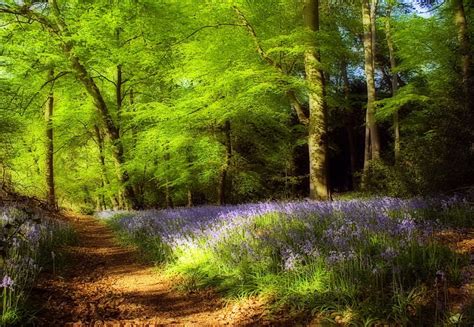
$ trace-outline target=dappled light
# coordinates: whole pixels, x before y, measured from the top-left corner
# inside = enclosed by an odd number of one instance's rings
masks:
[[[474,12],[471,0],[234,0],[218,1],[136,0],[0,0],[0,327],[35,326],[95,327],[100,326],[461,326],[474,324]]]

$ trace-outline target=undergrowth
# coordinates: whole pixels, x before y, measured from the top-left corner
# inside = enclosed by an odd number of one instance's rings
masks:
[[[27,304],[29,293],[39,273],[44,270],[50,270],[54,272],[62,265],[64,258],[61,251],[61,247],[67,244],[73,244],[76,240],[76,234],[67,224],[52,219],[24,208],[10,207],[2,207],[0,211],[0,225],[2,229],[0,235],[0,248],[1,252],[0,267],[0,275],[2,279],[0,285],[0,326],[20,325],[31,317],[31,309]]]
[[[350,201],[314,205],[279,204],[270,210],[253,208],[246,211],[237,206],[216,217],[209,215],[208,224],[168,218],[157,212],[148,214],[125,213],[109,221],[124,241],[137,246],[147,259],[164,266],[165,273],[186,278],[186,288],[212,287],[229,297],[240,298],[258,295],[264,298],[274,311],[284,309],[317,317],[322,321],[344,324],[371,325],[377,324],[422,325],[463,324],[471,318],[469,312],[449,312],[450,302],[448,288],[461,284],[463,266],[468,265],[468,258],[453,252],[447,247],[435,241],[432,234],[442,224],[467,226],[473,208],[448,202],[443,206],[424,206],[417,202],[394,202],[386,200]],[[179,232],[173,235],[171,225]],[[187,213],[181,209],[180,217]]]

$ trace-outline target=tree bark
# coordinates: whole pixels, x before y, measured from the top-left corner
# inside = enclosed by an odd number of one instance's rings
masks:
[[[169,186],[169,182],[170,181],[166,180],[165,191],[165,200],[166,208],[173,208],[174,206],[171,194],[171,191]]]
[[[117,125],[120,129],[121,122],[122,104],[123,103],[122,92],[123,81],[122,74],[122,65],[120,64],[118,65],[117,66],[117,72],[116,91],[116,95],[117,115]]]
[[[398,90],[398,76],[396,72],[395,73],[396,67],[396,63],[394,50],[394,46],[391,31],[391,24],[390,20],[391,18],[390,14],[391,14],[389,9],[386,21],[386,33],[387,43],[389,51],[390,62],[392,75],[392,96],[395,96]],[[394,131],[394,148],[395,158],[397,162],[400,154],[400,139],[399,120],[399,116],[398,111],[394,113],[393,121]]]
[[[46,109],[44,114],[46,125],[46,159],[45,163],[46,167],[46,173],[45,173],[47,188],[47,203],[51,208],[55,208],[56,206],[55,184],[54,179],[54,135],[53,122],[52,120],[54,112],[54,82],[50,89]],[[50,69],[48,73],[48,80],[54,80],[54,70]]]
[[[392,37],[391,28],[391,6],[387,10],[387,14],[385,22],[386,39],[389,52],[390,66],[392,75],[391,78],[392,92],[392,96],[395,96],[398,90],[398,75],[396,72],[396,68],[397,68],[394,49],[394,45]],[[393,115],[394,142],[394,150],[395,162],[399,162],[400,152],[400,137],[399,118],[398,109]]]
[[[453,0],[454,10],[454,18],[457,31],[457,35],[459,46],[459,51],[461,59],[462,87],[466,103],[469,110],[474,111],[474,97],[472,88],[474,84],[472,70],[472,55],[470,43],[468,22],[466,16],[463,0]]]
[[[193,198],[191,189],[188,189],[187,194],[187,207],[192,207],[193,205]]]
[[[325,200],[329,199],[330,195],[327,174],[328,176],[327,151],[328,153],[327,136],[327,109],[324,100],[324,79],[320,62],[320,56],[317,47],[316,41],[312,40],[304,54],[304,58],[306,77],[309,89],[309,105],[308,144],[310,163],[310,198]],[[320,27],[319,24],[319,0],[305,0],[303,13],[305,26],[312,32],[318,32]]]
[[[218,192],[218,205],[223,205],[227,203],[228,199],[227,192],[227,188],[231,189],[231,183],[228,179],[228,173],[230,165],[232,154],[231,129],[231,125],[229,120],[226,120],[224,124],[224,136],[225,156],[223,165],[222,165],[219,177],[217,194]]]
[[[375,1],[367,0],[362,0],[362,17],[364,33],[363,35],[364,55],[365,62],[364,67],[366,76],[367,90],[367,105],[366,124],[368,131],[366,131],[366,150],[365,148],[366,154],[364,162],[364,172],[367,172],[370,160],[376,160],[380,158],[380,141],[378,129],[375,119],[375,102],[376,98],[375,81],[375,62],[374,57],[375,41],[375,28],[374,24],[375,18]],[[370,146],[370,151],[368,152],[367,146]],[[371,154],[369,159],[366,153]]]
[[[346,119],[345,126],[348,140],[350,160],[351,188],[353,189],[357,186],[356,182],[357,160],[357,152],[355,144],[354,129],[353,114],[351,110],[345,114],[350,116]],[[350,85],[347,70],[347,64],[343,62],[342,67],[342,71],[344,98],[347,105],[349,105],[350,99]]]

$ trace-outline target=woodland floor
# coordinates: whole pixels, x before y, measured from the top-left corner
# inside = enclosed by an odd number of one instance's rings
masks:
[[[297,325],[295,321],[268,316],[264,304],[252,299],[239,303],[228,303],[211,291],[187,292],[175,290],[172,280],[162,277],[155,267],[139,262],[136,250],[119,244],[110,228],[92,217],[70,214],[66,217],[77,231],[78,243],[65,249],[68,258],[67,267],[55,273],[44,273],[31,295],[33,303],[38,309],[34,322],[35,326],[197,326],[261,326],[268,325],[293,326]],[[449,230],[438,235],[439,240],[447,243],[457,251],[467,253],[474,259],[474,232]],[[473,264],[464,272],[465,281],[463,287],[449,290],[457,303],[451,303],[451,307],[462,306],[474,295]]]
[[[44,274],[31,294],[33,302],[39,309],[35,319],[34,326],[207,326],[234,325],[243,326],[276,324],[265,319],[263,305],[254,300],[238,304],[228,304],[216,294],[210,291],[190,292],[177,291],[173,287],[173,282],[160,276],[156,268],[140,263],[135,249],[124,247],[118,244],[111,229],[94,218],[75,214],[66,216],[72,223],[78,234],[78,243],[65,249],[68,257],[67,268],[55,274],[49,273]],[[277,325],[284,323],[280,320]]]

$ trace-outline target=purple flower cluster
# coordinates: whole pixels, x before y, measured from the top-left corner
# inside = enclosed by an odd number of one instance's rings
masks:
[[[13,289],[14,284],[15,284],[12,278],[7,275],[6,274],[3,278],[1,283],[0,284],[0,288],[8,288]]]
[[[0,299],[4,304],[3,310],[8,310],[8,306],[17,304],[24,299],[27,295],[28,290],[32,285],[41,268],[38,263],[40,255],[46,246],[52,246],[53,239],[53,235],[56,231],[67,227],[66,224],[51,220],[46,217],[30,212],[29,208],[12,207],[0,207],[0,246],[3,250],[1,255],[0,276],[4,276],[0,281],[0,286],[3,290],[0,294]],[[9,290],[8,296],[11,301],[7,301],[1,298],[6,296],[6,290]]]
[[[363,248],[375,247],[379,259],[389,262],[396,258],[402,247],[413,241],[421,242],[431,233],[433,225],[415,220],[418,211],[426,209],[437,201],[418,198],[407,200],[386,197],[368,200],[356,200],[325,202],[311,201],[281,202],[220,206],[211,206],[130,212],[121,212],[117,220],[121,228],[129,233],[144,237],[158,238],[164,246],[172,251],[200,248],[213,251],[222,259],[234,264],[244,260],[257,262],[266,261],[271,257],[278,261],[282,270],[292,270],[307,261],[324,257],[328,264],[342,263],[356,258]],[[452,205],[460,199],[445,199],[441,206]],[[113,213],[107,212],[101,215],[110,218]],[[386,240],[374,245],[376,239]]]

